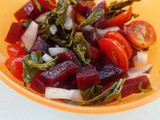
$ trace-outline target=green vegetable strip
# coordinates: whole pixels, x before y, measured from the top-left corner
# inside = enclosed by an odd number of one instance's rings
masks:
[[[85,26],[93,24],[95,22],[101,18],[105,13],[106,12],[102,9],[95,9],[91,15],[83,22],[79,25],[80,28]]]
[[[45,70],[55,65],[57,60],[58,60],[58,57],[56,57],[56,58],[46,63],[42,64],[37,64],[35,63],[31,60],[28,61],[29,65],[40,70]]]
[[[143,89],[143,84],[141,82],[139,85],[139,90],[141,90],[141,92],[145,93],[150,92],[154,89],[150,86],[149,86],[145,89]]]

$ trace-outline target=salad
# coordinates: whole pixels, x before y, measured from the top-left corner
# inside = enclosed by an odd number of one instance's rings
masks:
[[[132,4],[141,0],[124,0],[126,1],[108,3],[104,0],[100,0],[96,2],[93,0],[57,0],[57,4],[55,0],[31,0],[18,10],[14,15],[18,22],[13,22],[5,40],[9,44],[7,50],[9,57],[6,61],[5,65],[13,76],[24,83],[24,86],[33,89],[38,94],[45,95],[46,99],[61,100],[61,101],[69,104],[86,106],[108,104],[118,100],[120,103],[124,97],[142,92],[146,93],[152,91],[151,83],[149,79],[151,76],[149,72],[153,66],[151,64],[147,64],[148,57],[146,52],[152,44],[153,45],[156,41],[156,34],[154,28],[147,22],[143,20],[134,20],[139,16],[137,13],[133,13]]]

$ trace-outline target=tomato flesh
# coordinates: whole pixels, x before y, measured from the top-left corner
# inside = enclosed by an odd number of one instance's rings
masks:
[[[125,29],[125,31],[130,41],[135,47],[139,49],[143,49],[147,48],[156,42],[156,33],[153,27],[148,23],[144,21],[138,20],[139,21],[134,21],[132,22],[128,25],[124,27]]]
[[[110,19],[109,18],[107,25],[108,23],[108,27],[117,26],[122,26],[131,18],[132,12],[132,7],[131,7],[126,11],[125,11],[122,13]]]
[[[8,58],[6,62],[5,61],[5,65],[14,77],[21,81],[23,81],[22,74],[23,69],[22,64],[22,62],[23,56],[19,57],[14,57]]]
[[[106,55],[113,63],[126,71],[128,70],[129,63],[127,55],[122,45],[117,41],[112,39],[104,38],[99,41],[99,45],[102,51],[105,52]]]
[[[26,55],[26,53],[23,47],[22,48],[20,44],[10,44],[12,45],[8,45],[7,48],[8,55],[11,57],[21,56],[22,55]]]
[[[128,42],[119,32],[115,31],[110,31],[106,33],[105,36],[107,38],[115,40],[119,42],[123,47],[128,57],[129,60],[132,56],[133,54],[132,48],[130,44]]]

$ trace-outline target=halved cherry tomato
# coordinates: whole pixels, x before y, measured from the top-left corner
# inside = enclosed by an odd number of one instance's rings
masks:
[[[122,13],[110,19],[109,18],[107,25],[108,23],[108,27],[117,26],[122,26],[131,18],[132,12],[132,7],[131,7],[126,11],[125,11]]]
[[[143,49],[147,48],[156,42],[156,33],[153,27],[154,26],[151,26],[148,22],[139,20],[138,21],[134,21],[132,22],[128,25],[124,27],[125,29],[125,31],[130,41],[135,47],[139,49]]]
[[[26,53],[23,47],[22,48],[20,44],[10,44],[12,45],[8,45],[7,48],[8,55],[11,57],[21,56],[22,55],[26,55]]]
[[[129,66],[129,61],[126,53],[122,45],[117,41],[112,39],[104,38],[99,41],[99,45],[101,49],[114,64],[127,71]]]
[[[14,57],[8,58],[6,62],[5,61],[5,65],[14,77],[21,81],[23,81],[22,74],[23,69],[22,64],[22,62],[23,56],[19,57]]]
[[[106,33],[105,36],[107,38],[115,40],[119,42],[123,47],[126,52],[126,53],[128,57],[129,60],[132,56],[133,54],[132,48],[130,44],[128,42],[119,32],[115,31],[110,31]]]
[[[43,6],[51,10],[54,8],[54,4],[56,4],[56,0],[38,0],[39,3]],[[50,1],[50,2],[49,3],[49,1]]]

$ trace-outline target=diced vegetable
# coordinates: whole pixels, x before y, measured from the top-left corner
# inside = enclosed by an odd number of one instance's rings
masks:
[[[69,51],[67,52],[65,52],[57,55],[59,60],[59,61],[63,62],[68,60],[74,62],[77,66],[81,66],[81,64],[79,60],[77,58],[73,52]]]
[[[105,0],[98,0],[95,6],[96,9],[99,8],[106,10],[107,10],[107,4]]]
[[[10,44],[12,45],[8,45],[7,48],[8,55],[11,57],[14,57],[26,55],[25,49],[23,47],[22,48],[20,44]]]
[[[38,37],[34,44],[33,45],[32,49],[30,50],[33,51],[39,51],[39,50],[43,52],[44,53],[46,53],[48,49],[49,45],[41,36],[38,36]]]
[[[67,61],[60,63],[55,66],[50,68],[50,69],[45,71],[41,73],[41,78],[45,80],[49,85],[51,87],[55,86],[57,84],[61,85],[62,84],[70,83],[74,80],[76,76],[76,72],[78,68],[76,64],[71,61]]]
[[[119,31],[120,29],[120,28],[116,26],[117,27],[112,27],[108,28],[101,30],[103,29],[97,29],[98,34],[102,37],[104,37],[107,32],[112,31]]]
[[[83,17],[80,13],[76,12],[74,18],[75,16],[75,20],[78,25],[85,21],[85,17]]]
[[[78,86],[78,89],[83,90],[87,89],[88,88],[94,86],[92,85],[96,85],[100,83],[100,80],[98,72],[97,73],[96,68],[90,65],[86,66],[85,66],[77,72],[76,78]]]
[[[21,38],[24,45],[28,52],[30,52],[35,41],[36,41],[38,30],[38,24],[36,24],[33,20],[32,22],[26,31]]]
[[[71,30],[73,25],[73,21],[71,17],[67,17],[66,20],[65,24],[64,25],[65,29],[67,30]]]
[[[53,24],[49,27],[50,34],[51,33],[52,35],[56,35],[55,34],[58,30],[56,26]]]
[[[68,90],[59,88],[47,87],[46,89],[45,96],[46,98],[51,99],[60,99],[69,100],[78,101],[76,102],[81,101],[82,101],[82,98],[79,90]]]
[[[138,67],[130,68],[128,71],[129,78],[130,77],[134,77],[140,75],[144,73],[146,73],[151,69],[153,65],[151,64],[149,64],[143,67],[137,68]]]
[[[48,14],[49,16],[50,12],[47,12],[42,14],[37,18],[35,20],[36,22],[43,23],[45,20]]]
[[[92,26],[99,29],[106,29],[108,27],[107,22],[108,24],[108,19],[106,15],[103,15],[100,19],[93,23]]]
[[[94,46],[98,47],[98,45],[99,47],[98,42],[101,38],[100,36],[94,28],[93,30],[89,31],[85,36],[85,37],[88,42]]]
[[[111,81],[118,80],[116,79],[124,78],[128,76],[126,71],[125,71],[120,68],[119,68],[109,61],[109,60],[104,53],[103,53],[100,60],[98,62],[96,66],[98,72],[100,76],[101,84],[106,84]]]
[[[46,53],[42,56],[42,59],[46,62],[48,62],[52,60],[53,58]]]
[[[21,37],[24,32],[22,24],[20,23],[13,22],[11,26],[7,36],[5,40],[7,42],[13,44],[21,40]]]
[[[70,51],[66,48],[58,47],[60,48],[49,48],[49,52],[51,56],[55,56],[61,53],[63,53],[68,51]]]
[[[88,26],[84,26],[83,29],[87,31],[90,31],[94,29],[95,28],[90,25],[86,25]]]
[[[23,81],[22,74],[23,69],[22,66],[22,62],[23,56],[19,56],[21,57],[14,57],[8,58],[6,62],[5,61],[5,65],[14,77],[21,81]]]
[[[137,54],[133,59],[134,65],[137,66],[141,66],[146,64],[148,59],[148,54],[143,52],[137,52]]]
[[[52,10],[54,7],[56,3],[56,0],[38,0],[38,1],[40,4],[42,8],[47,8],[48,10]]]
[[[91,63],[92,65],[96,64],[99,59],[101,54],[100,50],[92,46],[90,46],[92,56]]]

